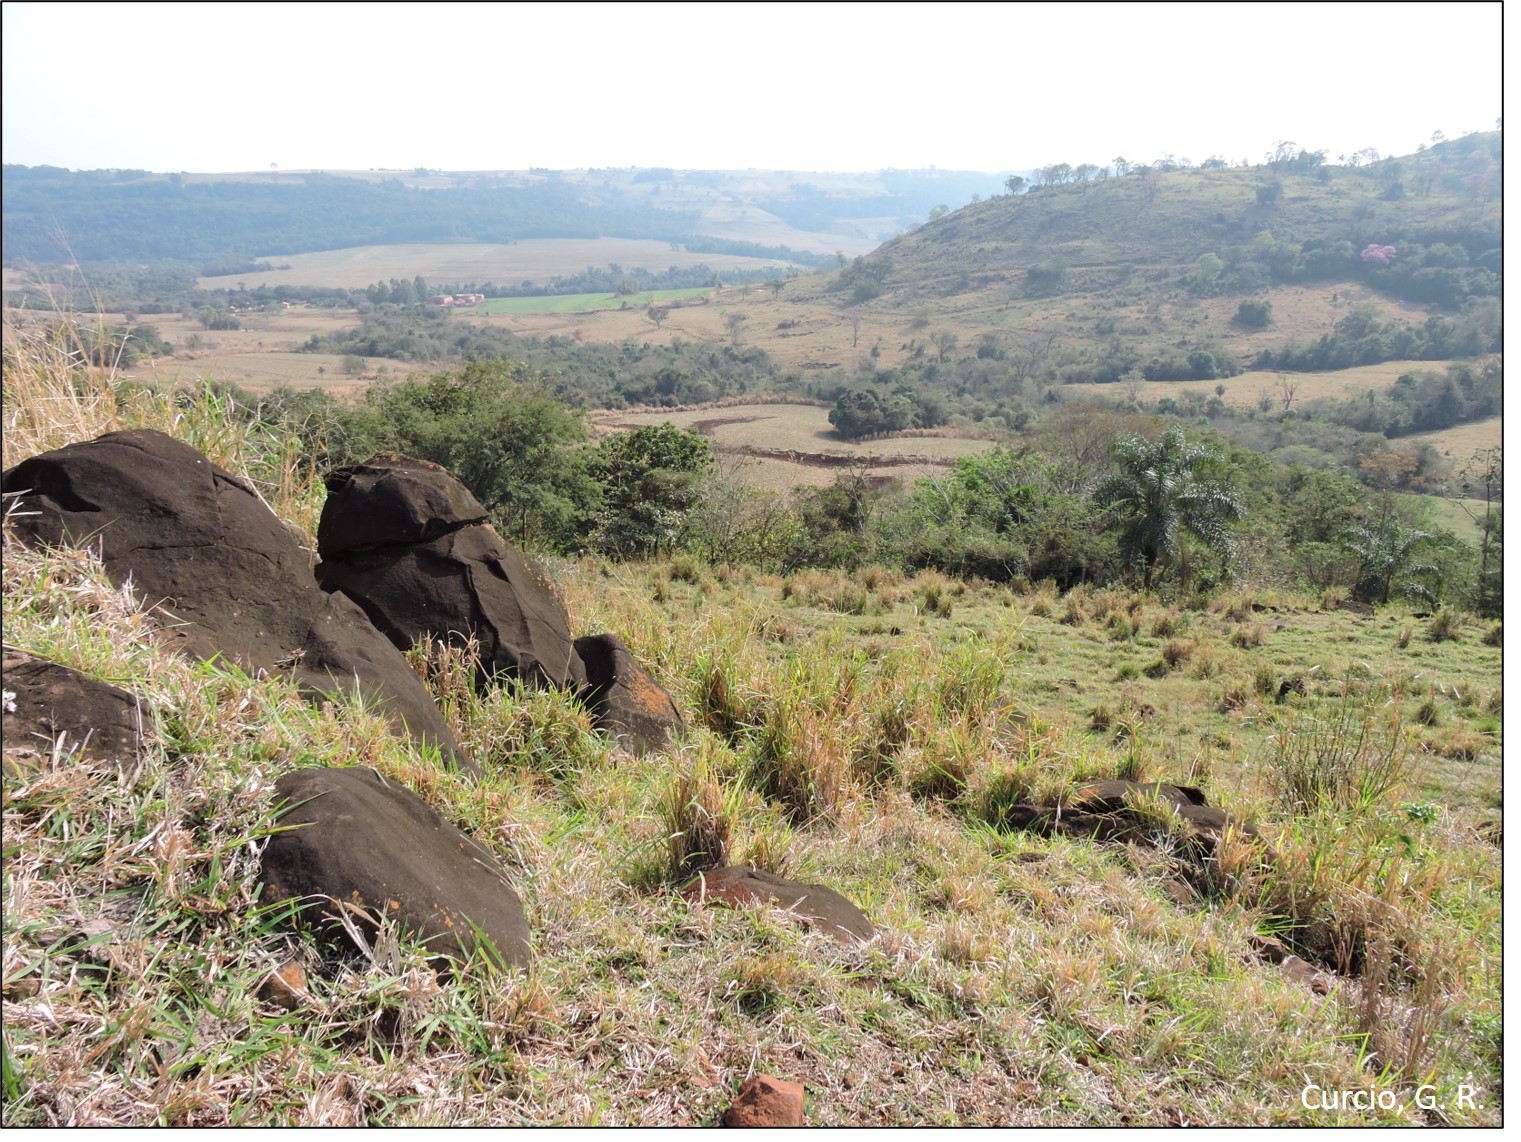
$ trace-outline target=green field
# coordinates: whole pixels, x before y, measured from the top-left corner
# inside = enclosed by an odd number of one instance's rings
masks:
[[[605,309],[640,308],[658,302],[695,299],[712,292],[706,287],[693,288],[649,291],[630,295],[604,294],[581,294],[490,299],[476,308],[476,312],[491,314],[573,313]]]
[[[777,260],[710,253],[694,253],[662,241],[643,239],[601,238],[595,239],[526,239],[513,243],[406,243],[356,247],[311,253],[271,256],[261,260],[279,268],[270,271],[200,278],[199,285],[205,289],[288,285],[360,288],[392,278],[422,276],[430,283],[545,282],[554,276],[574,274],[590,267],[616,263],[630,269],[642,268],[657,271],[703,264],[721,272],[737,269],[783,269],[788,264]]]

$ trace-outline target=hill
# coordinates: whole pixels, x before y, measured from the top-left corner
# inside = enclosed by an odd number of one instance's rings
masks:
[[[932,171],[837,175],[788,172],[734,172],[621,169],[560,172],[369,172],[277,171],[231,175],[162,174],[136,170],[76,171],[7,165],[4,169],[3,233],[6,265],[175,259],[238,273],[251,259],[380,244],[428,242],[500,243],[534,238],[653,239],[685,245],[689,251],[783,258],[802,264],[833,264],[835,251],[861,252],[947,203],[958,205],[999,188],[998,175]]]

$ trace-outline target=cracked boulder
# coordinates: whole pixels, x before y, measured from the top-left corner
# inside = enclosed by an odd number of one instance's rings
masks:
[[[422,799],[367,767],[302,769],[282,776],[276,784],[277,797],[286,805],[263,854],[261,872],[265,904],[300,899],[303,920],[335,921],[344,913],[368,941],[374,934],[383,915],[438,957],[526,969],[531,957],[529,931],[522,905],[504,870],[487,848],[444,819]]]
[[[681,889],[682,897],[693,903],[711,902],[728,906],[771,906],[783,910],[808,927],[815,927],[840,943],[864,943],[874,938],[877,931],[861,909],[837,892],[826,887],[796,882],[747,866],[732,866],[704,872]]]
[[[568,612],[543,568],[503,540],[487,522],[487,512],[459,480],[439,465],[383,452],[358,465],[334,471],[327,480],[329,494],[319,524],[317,579],[325,590],[349,596],[396,647],[409,648],[420,639],[463,647],[473,637],[478,645],[481,685],[501,674],[545,686],[579,689],[588,681],[571,638]]]
[[[673,736],[682,732],[685,724],[671,696],[632,655],[617,635],[604,634],[576,639],[574,647],[584,666],[587,682],[583,695],[596,727],[614,736],[623,747],[638,754],[663,749]]]
[[[343,697],[357,689],[387,716],[395,728],[437,748],[460,768],[475,771],[423,684],[398,651],[349,599],[319,590],[305,552],[247,481],[227,472],[190,447],[156,430],[114,432],[28,459],[3,474],[3,491],[18,504],[9,521],[18,537],[33,545],[98,547],[107,574],[118,587],[128,581],[162,616],[167,646],[201,659],[225,657],[248,671],[286,671],[310,698]]]
[[[3,732],[4,772],[11,778],[41,768],[56,751],[63,755],[90,757],[110,761],[136,760],[153,725],[151,712],[132,694],[61,665],[20,654],[7,654],[3,661]]]

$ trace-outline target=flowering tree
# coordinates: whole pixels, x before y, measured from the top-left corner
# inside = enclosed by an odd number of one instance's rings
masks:
[[[1367,245],[1361,253],[1361,257],[1364,262],[1375,262],[1388,267],[1396,252],[1395,247],[1388,245],[1381,245],[1374,243]]]

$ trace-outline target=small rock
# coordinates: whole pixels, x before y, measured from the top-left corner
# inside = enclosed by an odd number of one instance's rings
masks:
[[[742,1087],[732,1106],[724,1113],[722,1120],[725,1127],[804,1127],[804,1089],[801,1084],[767,1075],[758,1074],[748,1079]]]
[[[275,968],[259,987],[257,994],[259,999],[272,1003],[288,1011],[296,1010],[307,997],[307,976],[300,962],[290,961]]]

